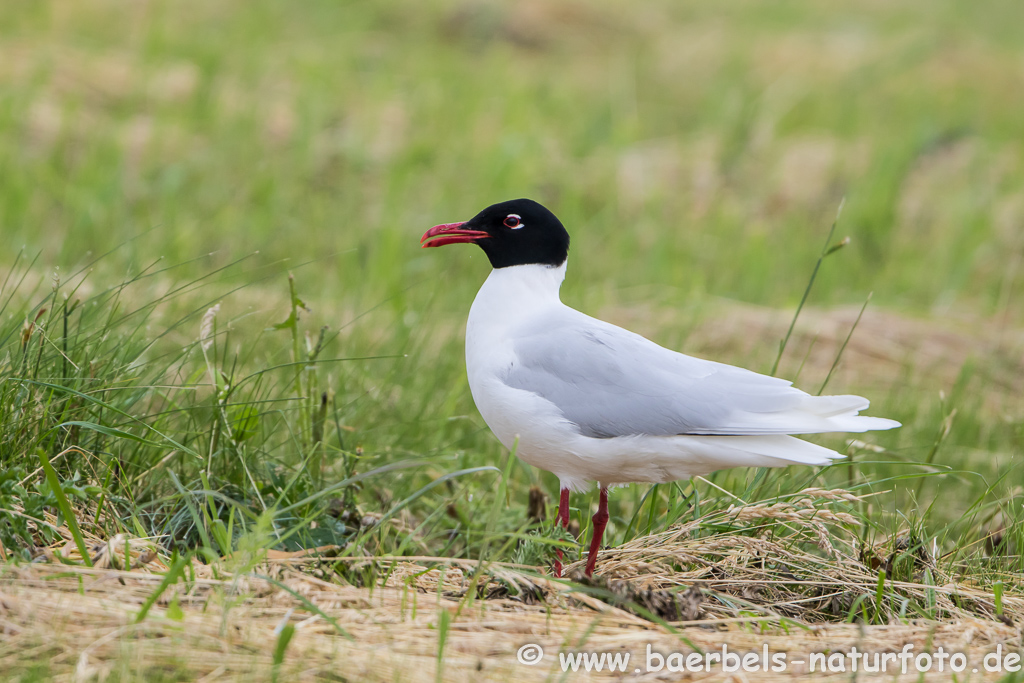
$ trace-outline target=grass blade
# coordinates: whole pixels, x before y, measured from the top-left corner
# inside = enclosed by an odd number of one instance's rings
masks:
[[[45,451],[39,448],[38,456],[48,483],[56,499],[58,505],[71,533],[82,558],[83,563],[88,567],[92,567],[92,561],[83,535],[78,524],[74,511],[64,493],[57,475]]]
[[[172,560],[171,566],[165,574],[157,588],[150,594],[142,605],[139,612],[136,616],[135,623],[141,623],[146,617],[149,611],[166,589],[176,583],[178,579],[183,577],[185,568],[190,560],[190,556],[175,556]]]
[[[848,243],[849,237],[835,245],[829,247],[845,202],[845,198],[838,207],[836,217],[832,224],[827,236],[822,250],[812,272],[808,283],[785,336],[781,342],[777,356],[771,370],[770,374],[775,376],[780,362],[801,312],[808,298],[822,263],[827,256],[840,249]]]
[[[874,293],[870,293],[861,308],[849,332],[841,346],[822,384],[817,393],[818,396],[822,395],[840,361],[843,354],[867,307]]]

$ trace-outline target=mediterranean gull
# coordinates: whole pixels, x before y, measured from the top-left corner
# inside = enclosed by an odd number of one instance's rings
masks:
[[[561,303],[558,292],[565,275],[570,237],[559,220],[544,206],[527,198],[492,204],[467,222],[436,225],[421,237],[424,248],[470,242],[482,247],[493,268],[471,305],[466,332],[466,360],[470,389],[479,412],[498,439],[524,461],[558,476],[561,487],[557,522],[568,528],[570,491],[583,491],[595,480],[601,489],[585,573],[592,576],[607,519],[607,488],[634,482],[665,483],[733,467],[780,467],[793,464],[824,465],[842,454],[796,438],[794,434],[883,430],[901,426],[894,420],[859,415],[870,403],[859,396],[811,396],[785,380],[671,351],[634,333],[586,315]],[[561,549],[553,573],[561,577]]]

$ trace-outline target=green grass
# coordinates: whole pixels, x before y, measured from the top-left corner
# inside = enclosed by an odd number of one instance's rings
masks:
[[[865,380],[848,358],[828,390],[869,395],[873,413],[901,420],[904,428],[864,439],[887,449],[826,470],[722,471],[710,480],[738,497],[755,501],[815,484],[888,492],[860,511],[872,540],[910,529],[984,576],[1022,571],[1020,463],[1024,442],[1020,346],[1024,277],[1024,129],[1019,2],[921,2],[886,5],[728,2],[723,4],[501,3],[159,2],[131,6],[94,0],[76,3],[24,3],[0,9],[0,257],[8,273],[0,332],[0,508],[98,510],[86,522],[99,533],[160,536],[167,547],[219,556],[242,547],[296,547],[352,542],[348,551],[514,559],[509,534],[526,529],[527,488],[537,482],[554,494],[554,478],[516,463],[503,478],[505,455],[472,406],[463,366],[461,325],[488,265],[477,250],[420,251],[417,238],[434,223],[467,218],[492,201],[530,195],[554,209],[573,234],[572,260],[562,298],[586,311],[625,320],[664,344],[687,351],[695,333],[736,311],[731,300],[779,309],[783,328],[801,297],[838,204],[846,198],[836,235],[852,241],[823,264],[807,306],[858,306],[873,292],[870,308],[933,322],[940,337],[950,322],[981,329],[963,367],[933,374],[913,348],[899,348],[881,379]],[[710,486],[685,484],[616,491],[609,534],[617,540],[664,529],[689,513],[681,499],[697,490],[703,506],[727,506],[731,500]],[[771,333],[754,345],[703,349],[718,360],[769,371],[781,336]],[[0,531],[7,552],[26,557],[53,534],[4,516]],[[778,371],[813,392],[825,380],[829,366],[801,365],[807,343],[790,345]],[[1004,545],[983,559],[996,513],[1006,529]],[[401,526],[360,527],[365,512],[401,519]],[[584,528],[594,501],[576,497]],[[37,469],[50,461],[57,489]],[[842,436],[821,441],[845,449]]]

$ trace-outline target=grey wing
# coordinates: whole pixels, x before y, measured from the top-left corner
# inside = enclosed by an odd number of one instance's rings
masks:
[[[856,416],[869,402],[857,396],[814,397],[792,387],[789,382],[739,368],[675,353],[631,332],[573,311],[574,315],[548,319],[515,339],[516,360],[502,378],[508,386],[536,393],[552,403],[587,436],[602,438],[632,435],[714,435],[799,434],[836,431],[861,431],[893,427],[898,423],[878,418]]]

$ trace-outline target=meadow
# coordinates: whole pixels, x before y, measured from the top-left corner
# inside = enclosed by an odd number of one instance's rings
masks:
[[[926,624],[912,639],[954,638],[968,620],[994,644],[1024,619],[1024,54],[1024,10],[1015,2],[810,3],[539,2],[119,2],[8,3],[0,11],[0,609],[4,675],[14,680],[327,678],[337,656],[360,662],[348,679],[474,678],[479,661],[498,662],[494,678],[538,677],[509,658],[524,640],[469,644],[465,619],[517,620],[499,610],[536,601],[585,625],[592,613],[695,644],[710,637],[683,614],[637,596],[646,589],[674,603],[700,580],[702,618],[773,635],[818,625],[886,629]],[[576,540],[550,530],[556,479],[509,457],[475,411],[465,375],[462,336],[470,302],[490,267],[477,248],[421,251],[418,237],[433,224],[467,219],[487,204],[524,195],[551,207],[573,235],[563,301],[677,350],[786,377],[809,392],[857,393],[872,399],[871,413],[904,423],[893,432],[810,437],[850,456],[832,467],[723,471],[696,482],[620,488],[612,496],[607,576],[624,585],[549,582],[542,576],[558,543],[576,558]],[[587,539],[596,493],[574,498],[573,516]],[[625,637],[604,623],[574,631],[573,642]],[[392,619],[413,639],[366,627]],[[299,618],[317,618],[325,633],[296,630]],[[736,586],[763,583],[757,596]]]

